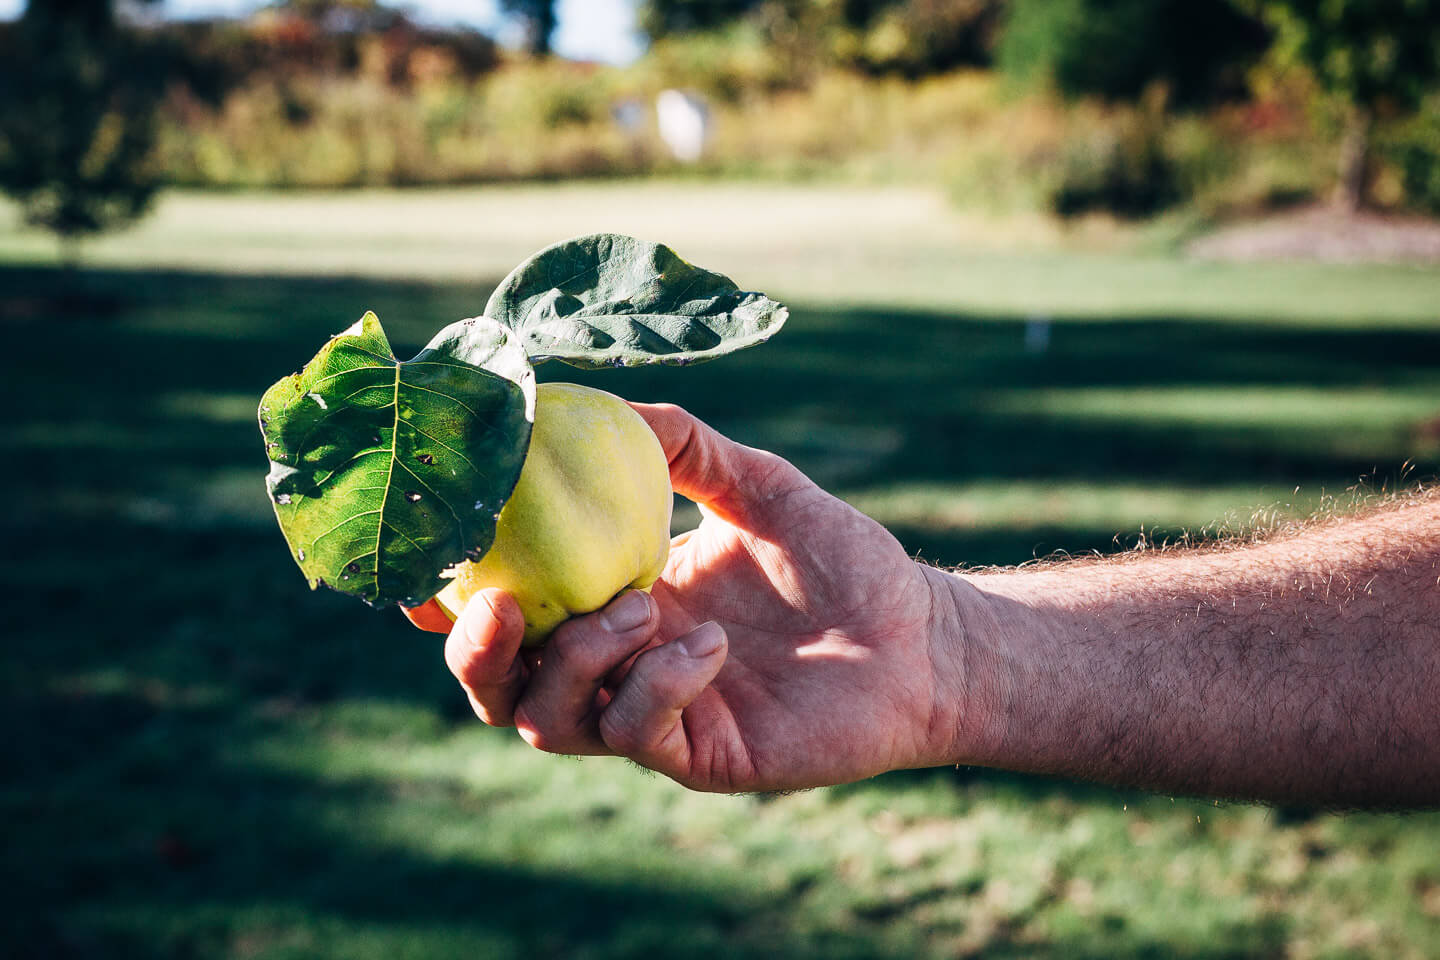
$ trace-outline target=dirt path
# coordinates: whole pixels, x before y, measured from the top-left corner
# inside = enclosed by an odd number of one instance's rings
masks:
[[[1347,214],[1325,207],[1311,207],[1261,220],[1222,228],[1197,240],[1188,246],[1189,255],[1204,259],[1248,261],[1255,260],[1304,260],[1335,263],[1440,263],[1440,220],[1366,212]]]

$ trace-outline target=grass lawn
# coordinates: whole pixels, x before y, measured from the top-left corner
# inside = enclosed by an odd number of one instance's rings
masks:
[[[791,303],[792,324],[765,347],[694,368],[583,373],[547,365],[541,378],[582,380],[634,398],[679,401],[745,442],[773,448],[893,529],[910,550],[938,563],[1001,563],[1227,529],[1349,502],[1352,487],[1434,476],[1440,459],[1440,270],[1197,264],[1155,254],[1075,251],[1073,238],[991,236],[919,192],[655,185],[345,195],[175,196],[137,230],[100,241],[77,274],[50,265],[45,238],[0,225],[0,326],[9,338],[1,395],[11,413],[3,433],[4,627],[3,868],[9,881],[0,934],[15,957],[332,958],[912,957],[1211,958],[1440,956],[1440,819],[1433,815],[1333,815],[1164,797],[973,769],[897,773],[856,785],[778,797],[694,796],[618,761],[549,758],[475,722],[444,669],[438,639],[335,594],[307,592],[269,516],[254,409],[260,393],[368,307],[377,310],[403,354],[447,321],[476,313],[501,274],[539,244],[601,226],[648,234]],[[1044,350],[1025,331],[1037,314],[1054,319]]]

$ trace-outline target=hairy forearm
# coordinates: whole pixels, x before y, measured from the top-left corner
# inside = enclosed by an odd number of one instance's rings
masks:
[[[1147,554],[1004,571],[949,575],[951,638],[963,645],[963,689],[950,760],[1067,775],[1176,792],[1335,806],[1410,807],[1440,803],[1440,498],[1426,497],[1260,544]]]

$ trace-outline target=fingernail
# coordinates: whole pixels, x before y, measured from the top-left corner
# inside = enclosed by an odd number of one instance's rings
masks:
[[[726,640],[724,630],[716,623],[712,621],[703,624],[688,633],[677,641],[689,656],[698,659],[710,656],[723,646]]]
[[[465,623],[467,637],[474,646],[480,647],[482,639],[488,641],[495,633],[490,624],[501,622],[501,617],[495,603],[484,592],[471,597],[460,613],[460,620]],[[466,614],[472,607],[479,611],[485,611],[484,615]]]
[[[643,592],[636,590],[629,593],[612,603],[601,612],[600,619],[606,630],[614,634],[623,633],[643,625],[649,619],[649,596]]]
[[[473,605],[479,609],[485,609],[489,615],[490,619],[499,619],[487,597],[477,596],[471,598],[459,612],[459,621],[465,625],[465,635],[472,645],[479,647],[481,638],[486,636],[488,632],[484,618],[472,614],[467,617],[466,613]]]

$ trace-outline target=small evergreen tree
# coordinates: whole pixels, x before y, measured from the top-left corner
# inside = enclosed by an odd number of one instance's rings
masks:
[[[164,90],[164,69],[116,19],[111,0],[31,0],[19,21],[10,28],[0,58],[0,187],[20,204],[26,221],[55,232],[72,261],[80,237],[127,223],[146,211],[159,184],[150,166],[156,137],[156,112]]]
[[[557,17],[556,0],[501,0],[502,9],[510,15],[519,17],[524,23],[527,35],[527,46],[532,56],[548,56],[551,52],[553,35],[558,22]]]

